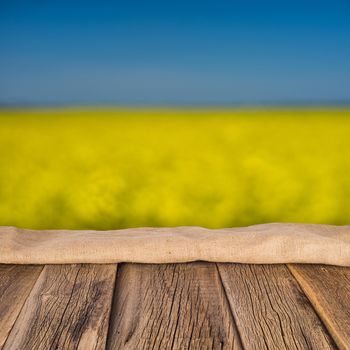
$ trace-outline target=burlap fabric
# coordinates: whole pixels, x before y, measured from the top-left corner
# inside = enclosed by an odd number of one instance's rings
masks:
[[[19,229],[14,227],[0,227],[0,263],[11,264],[57,264],[80,263],[115,263],[119,262],[162,263],[188,262],[198,260],[217,262],[252,263],[266,264],[287,263],[317,263],[344,266],[350,266],[350,226],[313,225],[309,224],[280,224],[276,223],[251,226],[242,228],[212,229],[197,227],[153,228],[136,228],[110,231],[38,230]]]

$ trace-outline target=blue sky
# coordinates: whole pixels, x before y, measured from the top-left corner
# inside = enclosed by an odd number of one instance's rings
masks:
[[[350,101],[350,1],[192,1],[40,1],[8,1],[0,0],[0,103],[67,104],[234,104],[314,102],[319,103]]]

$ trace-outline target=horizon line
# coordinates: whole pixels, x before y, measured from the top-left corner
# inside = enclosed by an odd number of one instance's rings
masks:
[[[309,108],[338,108],[350,108],[350,99],[344,100],[306,100],[262,101],[258,101],[250,102],[246,101],[216,102],[194,102],[161,102],[157,103],[147,102],[139,102],[127,103],[112,101],[99,102],[73,101],[51,102],[30,102],[26,101],[20,102],[16,102],[0,101],[0,109],[44,108],[126,108],[208,108],[272,108],[276,107],[281,108],[296,108],[300,107]]]

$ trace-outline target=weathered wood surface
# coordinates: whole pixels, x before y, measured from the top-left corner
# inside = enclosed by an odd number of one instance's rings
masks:
[[[112,299],[117,265],[47,265],[42,272],[27,300],[4,346],[4,350],[23,349],[87,349],[104,349],[108,328],[109,315]]]
[[[310,303],[285,265],[248,265],[218,264],[223,283],[244,347],[248,349],[277,349],[318,349],[322,350],[334,349],[334,342],[321,322]]]
[[[289,268],[325,324],[329,330],[340,349],[350,349],[350,268],[321,265],[322,266],[302,265],[288,265]]]
[[[199,263],[184,264],[153,265],[131,264],[125,265],[119,270],[108,344],[107,349],[226,349],[241,349],[240,342],[235,326],[218,274],[215,264]]]
[[[18,265],[0,265],[0,350],[2,348],[14,323],[34,284],[38,278],[43,267],[42,266]]]
[[[50,265],[42,266],[0,265],[0,350],[81,349],[251,349],[350,349],[350,268],[315,265],[267,265],[221,264],[197,262],[188,264],[167,264],[161,265],[125,264],[115,265]]]

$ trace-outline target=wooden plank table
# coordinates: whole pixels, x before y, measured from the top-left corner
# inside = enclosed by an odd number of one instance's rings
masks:
[[[319,265],[267,265],[221,264],[196,262],[185,264],[165,264],[161,265],[139,264],[101,265],[48,265],[44,266],[0,265],[0,349],[8,350],[45,349],[257,349],[350,349],[350,268]]]

